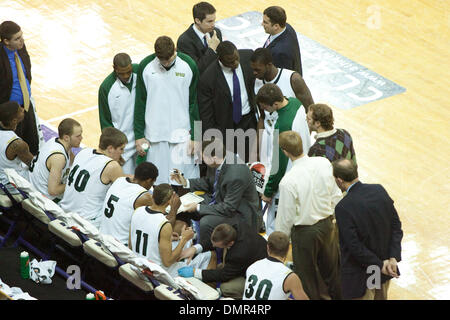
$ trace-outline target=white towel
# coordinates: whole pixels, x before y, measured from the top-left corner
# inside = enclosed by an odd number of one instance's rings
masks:
[[[35,259],[33,259],[30,264],[30,279],[39,284],[51,284],[52,282],[52,278],[55,272],[56,265],[56,261],[49,260],[45,261],[40,260],[42,261],[39,262]]]

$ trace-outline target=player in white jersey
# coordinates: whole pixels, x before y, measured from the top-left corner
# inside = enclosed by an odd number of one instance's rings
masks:
[[[254,91],[255,89],[255,96],[262,86],[267,83],[274,83],[280,88],[286,98],[296,97],[301,102],[305,109],[306,114],[308,106],[314,103],[311,93],[303,78],[299,73],[292,70],[278,68],[273,64],[270,50],[266,48],[257,48],[251,58],[251,65],[255,79]]]
[[[257,261],[248,267],[246,273],[246,277],[245,288],[243,296],[243,300],[287,300],[291,294],[295,300],[310,300],[304,291],[300,278],[288,267],[284,263],[289,250],[289,239],[287,235],[279,231],[275,231],[268,237],[267,247],[268,257],[264,259]]]
[[[13,132],[24,117],[24,110],[17,102],[6,102],[0,105],[0,183],[7,187],[9,191],[13,192],[15,188],[12,188],[8,178],[3,169],[13,169],[26,178],[28,178],[28,168],[24,168],[23,164],[29,167],[33,165],[33,156],[30,152],[28,144]]]
[[[69,174],[70,166],[74,159],[72,148],[79,148],[82,138],[82,127],[75,119],[67,118],[60,122],[58,126],[58,137],[49,139],[40,149],[35,161],[33,168],[30,172],[30,181],[36,190],[56,202],[61,199],[65,189],[66,180]]]
[[[166,36],[161,36],[155,42],[155,53],[143,59],[139,65],[136,89],[135,117],[134,126],[137,152],[141,156],[147,155],[147,161],[154,163],[158,167],[159,173],[157,183],[167,183],[176,184],[176,182],[170,179],[170,173],[173,168],[177,168],[184,173],[187,178],[199,178],[199,167],[196,161],[199,155],[194,155],[194,121],[200,121],[197,99],[197,87],[199,72],[195,61],[187,55],[177,51],[172,40]],[[148,151],[143,150],[146,143]]]
[[[101,222],[99,231],[103,234],[111,235],[128,247],[129,234],[131,219],[133,213],[138,207],[145,206],[149,206],[153,204],[153,200],[152,196],[148,191],[153,185],[158,175],[158,170],[154,164],[147,162],[143,162],[136,167],[133,177],[120,177],[112,184],[107,193],[102,208],[103,215]]]
[[[175,204],[172,198],[176,195],[169,184],[161,184],[154,187],[153,194],[154,204],[150,207],[140,207],[133,214],[131,222],[129,242],[130,249],[144,257],[161,266],[173,277],[178,276],[178,269],[188,264],[184,261],[178,261],[183,250],[194,236],[194,231],[189,227],[183,227],[181,234],[174,233],[172,226],[165,213],[169,203],[176,211],[181,203],[179,200]],[[206,269],[214,269],[216,266],[216,260],[215,253],[209,251],[207,252],[198,254],[189,264],[195,268]]]
[[[122,154],[123,154],[127,139],[125,135],[119,130],[113,127],[109,127],[102,130],[98,149],[88,148],[83,149],[76,155],[69,174],[67,183],[63,198],[59,204],[64,211],[77,213],[98,228],[100,224],[102,213],[101,209],[108,189],[113,182],[118,178],[124,175],[122,168],[119,163]]]
[[[311,93],[303,78],[299,73],[292,70],[277,68],[273,63],[271,51],[265,47],[256,49],[251,58],[251,66],[255,80],[254,90],[256,96],[263,85],[269,83],[276,84],[281,90],[284,97],[288,98],[297,98],[301,103],[306,116],[308,106],[314,103]],[[258,134],[260,162],[264,164],[266,168],[266,172],[269,172],[270,166],[270,159],[272,158],[273,138],[273,130],[278,118],[278,112],[268,112],[259,105],[258,112]],[[274,205],[268,208],[270,212],[276,210],[276,206]],[[273,212],[269,213],[273,216]]]
[[[134,133],[134,105],[135,101],[137,72],[138,64],[132,64],[130,56],[125,53],[118,53],[113,60],[113,66],[114,70],[102,83],[99,89],[98,100],[100,125],[102,130],[106,127],[114,127],[122,131],[127,137],[128,141],[123,156],[125,162],[123,165],[123,170],[125,174],[133,174],[136,167],[137,156],[136,151]]]

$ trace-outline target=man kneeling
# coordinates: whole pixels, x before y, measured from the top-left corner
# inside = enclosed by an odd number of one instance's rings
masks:
[[[166,208],[170,205],[176,209],[181,205],[180,201],[173,201],[178,198],[169,184],[161,184],[154,187],[153,194],[154,205],[150,206],[140,207],[136,209],[131,220],[129,243],[130,249],[153,262],[161,266],[173,277],[178,276],[177,270],[187,264],[183,261],[178,261],[183,249],[192,242],[191,240],[194,236],[194,232],[191,227],[187,228],[184,224],[181,229],[181,235],[172,231],[180,223],[184,222],[175,221],[174,225],[170,224],[171,217],[167,217]],[[201,269],[212,269],[216,267],[216,256],[214,252],[208,251],[197,255],[189,264]]]

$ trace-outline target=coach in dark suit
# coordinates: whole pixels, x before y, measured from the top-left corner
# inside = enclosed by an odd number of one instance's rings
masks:
[[[217,282],[221,282],[222,295],[236,299],[242,299],[243,294],[245,287],[245,273],[248,267],[255,262],[267,257],[267,241],[254,230],[250,228],[246,223],[239,219],[233,218],[226,223],[218,225],[212,233],[210,242],[205,242],[201,240],[199,245],[190,248],[182,252],[181,258],[186,258],[191,257],[199,251],[206,251],[214,248],[224,249],[222,264],[223,265],[214,270],[194,270],[191,266],[180,268],[178,272],[181,276],[188,277],[194,276],[206,283]]]
[[[199,204],[185,205],[187,213],[178,213],[177,218],[181,219],[186,214],[191,219],[200,220],[200,239],[208,241],[213,230],[218,224],[223,223],[236,216],[247,223],[253,230],[258,231],[260,222],[258,216],[261,209],[259,198],[253,178],[248,166],[244,164],[232,152],[223,153],[224,146],[221,141],[217,140],[203,141],[202,148],[203,152],[202,157],[205,164],[212,168],[216,169],[214,176],[210,176],[187,180],[178,172],[170,177],[191,191],[202,191],[206,192],[205,200]]]
[[[33,155],[37,155],[39,150],[39,138],[36,121],[36,116],[32,102],[30,99],[31,95],[31,82],[32,78],[31,71],[31,61],[24,42],[23,33],[19,25],[11,21],[4,21],[0,26],[0,103],[11,101],[15,101],[25,109],[25,114],[24,119],[17,127],[15,131],[17,135],[23,139],[29,146],[30,151]],[[23,82],[20,81],[23,74]]]
[[[190,56],[197,64],[200,73],[201,75],[211,63],[217,59],[216,48],[222,40],[222,36],[221,31],[217,28],[215,28],[216,12],[215,8],[210,4],[206,2],[200,2],[193,6],[193,13],[194,23],[178,38],[177,45],[177,50]]]
[[[277,67],[296,71],[303,76],[302,70],[300,49],[297,35],[292,26],[286,23],[287,17],[284,9],[277,6],[271,6],[264,10],[263,15],[263,20],[262,25],[265,31],[269,36],[264,45],[264,47],[270,49],[273,59],[273,64]]]
[[[358,180],[357,166],[353,161],[346,159],[333,161],[333,174],[340,189],[348,194],[335,206],[335,213],[339,231],[341,255],[341,278],[343,299],[387,300],[387,294],[390,278],[399,276],[397,262],[401,261],[401,241],[403,234],[400,221],[392,200],[384,188],[378,184],[363,184]]]
[[[202,123],[203,132],[209,129],[219,129],[222,135],[222,139],[228,149],[237,154],[247,163],[250,157],[250,147],[256,143],[256,135],[246,138],[245,147],[245,151],[238,149],[243,147],[240,139],[234,138],[234,149],[231,150],[230,145],[231,141],[227,141],[226,130],[229,129],[233,130],[242,129],[244,132],[250,129],[256,129],[255,103],[254,84],[255,79],[250,65],[250,61],[253,51],[248,49],[242,50],[237,50],[236,46],[229,41],[224,41],[217,47],[218,59],[210,65],[200,77],[198,89],[198,100],[200,116]]]

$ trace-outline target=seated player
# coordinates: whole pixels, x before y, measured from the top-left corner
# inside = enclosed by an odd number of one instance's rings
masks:
[[[249,266],[246,272],[246,280],[243,300],[287,300],[291,293],[295,300],[310,300],[303,289],[299,276],[284,264],[289,248],[289,239],[287,235],[279,231],[275,231],[268,236],[267,249],[268,257],[258,261]]]
[[[75,158],[71,148],[79,148],[82,138],[82,127],[75,119],[67,118],[62,121],[58,126],[58,137],[49,139],[40,149],[38,156],[36,158],[34,166],[32,170],[30,168],[30,181],[36,190],[56,202],[60,201],[65,190],[67,177],[72,163]]]
[[[152,187],[158,176],[158,170],[155,165],[149,162],[143,162],[136,167],[133,177],[120,177],[113,183],[107,192],[103,205],[102,212],[105,215],[102,217],[99,231],[103,234],[111,235],[128,247],[129,232],[132,214],[138,207],[145,206],[149,206],[153,204],[152,195],[147,191]]]
[[[33,156],[30,151],[27,143],[18,136],[14,131],[19,123],[24,119],[24,110],[17,102],[6,102],[0,105],[0,183],[4,185],[13,193],[15,188],[13,188],[10,184],[4,169],[14,169],[21,175],[26,178],[28,178],[28,171],[22,164],[22,163],[29,167],[32,166]]]
[[[59,204],[64,211],[69,212],[74,212],[92,223],[95,227],[99,228],[101,222],[103,201],[110,186],[117,178],[124,176],[121,165],[119,163],[127,141],[127,137],[119,130],[112,127],[108,127],[103,130],[100,139],[98,149],[88,148],[83,149],[76,155],[69,174],[67,183],[63,198]]]
[[[129,240],[129,245],[130,249],[142,256],[161,266],[173,277],[177,276],[177,270],[187,264],[185,261],[179,261],[180,256],[182,251],[194,236],[194,232],[191,227],[182,226],[181,235],[173,232],[173,228],[166,215],[166,208],[170,205],[173,210],[170,214],[175,214],[181,203],[172,188],[169,184],[161,184],[154,187],[153,194],[154,203],[152,206],[140,207],[134,212],[131,221]],[[216,266],[216,257],[214,252],[209,251],[197,255],[189,264],[196,268],[207,269],[214,269]]]

